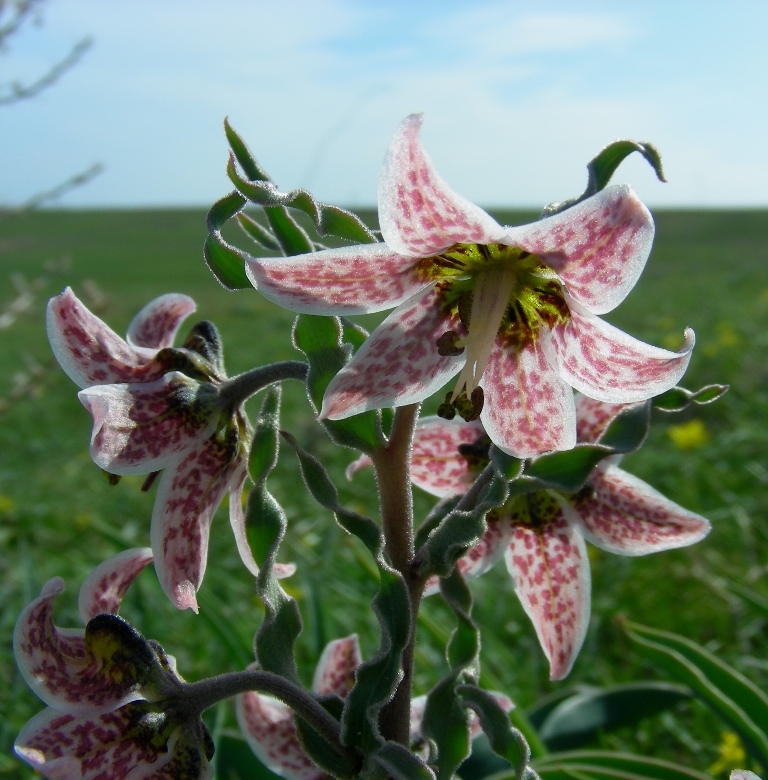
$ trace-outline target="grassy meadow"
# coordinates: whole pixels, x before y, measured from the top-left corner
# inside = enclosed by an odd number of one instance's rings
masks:
[[[727,589],[732,581],[768,596],[768,211],[663,211],[656,214],[657,238],[647,269],[629,299],[605,318],[642,340],[674,349],[680,346],[685,325],[696,329],[697,344],[684,385],[692,390],[709,383],[730,383],[730,392],[717,403],[656,419],[647,446],[626,458],[622,465],[679,503],[710,518],[714,529],[706,540],[691,548],[640,558],[617,557],[591,547],[593,617],[586,643],[568,680],[550,684],[547,665],[502,564],[474,584],[475,616],[483,630],[482,685],[508,693],[523,711],[548,694],[579,684],[604,685],[665,678],[636,656],[616,617],[679,633],[701,643],[768,690],[768,624],[765,617]],[[78,586],[95,565],[123,548],[148,545],[153,492],[141,493],[142,477],[127,477],[112,487],[89,459],[90,418],[76,398],[76,388],[52,360],[43,325],[45,301],[68,285],[121,334],[134,313],[152,297],[175,290],[196,299],[199,318],[214,320],[223,337],[229,375],[263,363],[297,357],[289,338],[293,317],[249,290],[228,293],[212,278],[201,257],[205,226],[203,210],[45,212],[5,218],[0,225],[0,536],[0,775],[22,778],[33,774],[12,758],[11,745],[22,724],[42,707],[17,674],[10,645],[15,616],[51,576],[62,575],[69,589],[57,602],[57,625],[80,626],[76,605]],[[283,584],[299,601],[306,627],[299,641],[300,667],[309,683],[320,650],[328,640],[358,631],[366,658],[376,652],[377,628],[369,604],[376,588],[375,572],[362,545],[342,532],[327,511],[315,506],[302,486],[293,454],[284,449],[270,486],[289,514],[289,532],[278,559],[298,563],[298,573]],[[214,523],[200,616],[176,611],[162,595],[150,567],[130,591],[121,614],[177,658],[180,673],[189,681],[243,667],[253,660],[250,642],[263,614],[248,574],[238,559],[224,507]],[[701,705],[690,701],[665,714],[600,738],[599,744],[669,758],[705,772],[716,760],[724,726]],[[301,387],[286,382],[282,424],[329,466],[347,506],[372,514],[376,512],[373,475],[361,472],[350,484],[342,472],[355,453],[334,449],[312,417]],[[454,623],[450,613],[433,597],[422,608],[416,689],[421,694],[447,671],[442,649]],[[234,728],[233,709],[226,703],[208,713],[212,730]],[[496,217],[515,225],[534,214],[500,213]],[[417,511],[422,518],[432,504],[426,495],[417,495]]]

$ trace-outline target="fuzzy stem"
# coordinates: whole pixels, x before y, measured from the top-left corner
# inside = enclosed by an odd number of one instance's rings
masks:
[[[252,369],[222,382],[219,388],[219,397],[223,406],[236,406],[263,388],[276,382],[288,379],[306,380],[308,369],[307,364],[299,361],[286,361]]]
[[[402,653],[403,678],[393,698],[382,710],[379,723],[382,736],[407,746],[409,742],[410,728],[410,713],[416,621],[421,595],[421,586],[410,577],[414,552],[413,502],[410,476],[410,458],[415,427],[421,404],[414,404],[396,408],[389,440],[387,446],[371,454],[377,477],[382,523],[385,541],[385,552],[392,566],[404,577],[410,596],[410,625],[408,642]]]
[[[316,701],[306,690],[278,675],[260,670],[246,670],[223,674],[194,683],[184,683],[177,695],[185,711],[197,715],[219,702],[232,696],[252,691],[268,694],[281,701],[292,709],[294,713],[305,721],[339,753],[353,763],[357,763],[357,755],[351,750],[340,743],[340,723]]]

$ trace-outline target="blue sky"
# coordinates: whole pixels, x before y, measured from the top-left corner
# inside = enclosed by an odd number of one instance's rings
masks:
[[[397,123],[410,112],[425,112],[423,141],[443,177],[460,193],[485,206],[538,206],[578,194],[585,187],[585,163],[607,143],[620,137],[655,143],[662,152],[669,184],[660,184],[641,159],[626,162],[615,181],[628,181],[651,206],[768,206],[768,46],[768,4],[762,0],[732,0],[727,4],[699,0],[618,2],[537,0],[407,0],[131,0],[52,0],[40,26],[27,28],[2,54],[3,80],[32,79],[63,56],[83,36],[90,35],[95,43],[78,66],[37,99],[0,109],[1,204],[16,204],[98,161],[105,173],[60,201],[68,206],[208,205],[229,190],[222,120],[226,115],[282,189],[304,186],[324,201],[350,205],[374,204],[381,160]]]

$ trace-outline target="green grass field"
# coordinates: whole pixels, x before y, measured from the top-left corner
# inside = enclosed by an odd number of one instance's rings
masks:
[[[550,684],[545,661],[502,565],[475,583],[476,617],[483,630],[483,685],[508,693],[522,709],[564,686],[638,681],[658,675],[635,656],[616,619],[621,614],[639,623],[678,632],[707,646],[764,688],[768,688],[768,632],[765,619],[727,592],[727,580],[744,584],[768,598],[768,211],[680,211],[656,213],[657,241],[643,278],[625,303],[606,318],[642,340],[677,349],[685,326],[695,328],[698,341],[684,385],[692,389],[708,383],[730,383],[730,392],[715,404],[656,420],[646,448],[626,458],[623,465],[679,503],[712,519],[713,533],[696,547],[643,558],[620,558],[592,548],[593,618],[586,644],[569,680]],[[45,300],[69,285],[120,333],[143,303],[166,291],[186,292],[197,300],[199,319],[212,319],[222,332],[230,375],[270,361],[297,357],[289,341],[293,317],[249,290],[231,293],[221,288],[205,267],[201,249],[206,232],[203,211],[40,212],[0,221],[0,259],[4,283],[0,297],[0,630],[0,775],[31,777],[10,754],[13,739],[24,722],[42,707],[17,674],[9,642],[17,614],[51,576],[62,575],[69,588],[58,604],[57,624],[77,627],[76,597],[80,582],[101,560],[125,547],[148,545],[153,493],[141,493],[142,477],[126,478],[113,488],[88,458],[90,419],[76,398],[76,389],[51,358],[44,327]],[[308,683],[321,647],[331,639],[357,630],[368,658],[377,646],[376,624],[368,605],[377,585],[364,548],[336,527],[329,512],[315,506],[301,486],[293,454],[284,450],[270,488],[287,510],[290,526],[280,559],[296,561],[300,571],[284,585],[299,600],[305,620],[299,662]],[[163,597],[149,570],[131,591],[121,613],[178,658],[179,671],[190,680],[242,667],[253,660],[250,642],[263,614],[248,574],[239,562],[223,508],[214,524],[208,570],[200,596],[201,614],[179,613]],[[705,772],[716,758],[722,725],[694,702],[663,716],[603,738],[601,744],[671,758]],[[295,385],[284,392],[283,426],[328,464],[347,504],[357,511],[376,512],[373,475],[361,473],[349,484],[342,471],[355,454],[334,449],[312,417],[301,389]],[[430,598],[421,620],[416,689],[423,692],[446,671],[442,648],[454,624],[449,612]],[[235,724],[231,707],[221,706],[209,714],[219,727]],[[535,215],[502,213],[499,218],[514,225]],[[417,495],[417,510],[423,517],[431,502]]]

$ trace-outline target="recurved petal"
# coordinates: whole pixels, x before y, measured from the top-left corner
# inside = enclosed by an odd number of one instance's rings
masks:
[[[575,500],[574,505],[582,531],[586,538],[600,548],[618,554],[636,556],[690,545],[704,538],[710,531],[709,521],[671,501],[646,483],[614,465],[607,465],[594,470],[590,478],[591,494]]]
[[[250,573],[257,577],[259,568],[255,560],[247,537],[246,524],[243,508],[243,489],[248,474],[246,461],[241,458],[237,463],[230,479],[229,498],[229,516],[239,554],[243,563]],[[296,572],[296,564],[289,564],[275,563],[273,570],[278,579],[290,576]]]
[[[519,349],[506,343],[501,337],[497,338],[481,383],[484,393],[484,405],[480,418],[491,441],[505,452],[519,458],[527,458],[545,451],[570,449],[576,444],[576,423],[573,393],[558,374],[556,360],[549,332],[542,328],[536,339]]]
[[[552,494],[545,492],[525,494],[515,502],[509,518],[515,529],[505,557],[518,596],[524,609],[532,620],[541,645],[550,664],[550,679],[561,680],[569,673],[582,645],[588,625],[590,612],[590,575],[586,547],[580,534],[566,515],[566,511]]]
[[[571,303],[571,317],[565,324],[556,326],[553,332],[553,341],[561,376],[568,384],[591,398],[608,403],[630,403],[645,400],[664,392],[677,384],[687,368],[695,341],[693,330],[686,329],[684,346],[676,353],[641,342],[598,318],[579,310]]]
[[[525,250],[537,255],[560,275],[572,297],[593,314],[602,314],[612,310],[623,300],[636,283],[649,256],[654,235],[654,224],[650,213],[627,184],[606,188],[590,198],[558,214],[528,225],[508,229],[508,238]]]
[[[111,557],[97,566],[82,584],[79,593],[78,605],[81,618],[85,624],[98,614],[105,613],[117,614],[126,591],[138,575],[153,559],[152,550],[148,548],[136,548],[126,550]]]
[[[347,637],[335,640],[327,644],[318,662],[312,684],[312,690],[319,694],[335,694],[343,698],[353,686],[355,681],[355,672],[362,662],[357,634],[353,634]]]
[[[301,749],[294,723],[292,712],[288,706],[269,696],[250,692],[237,697],[236,704],[236,713],[239,726],[252,750],[262,763],[275,773],[289,780],[320,780],[326,775],[314,765]]]
[[[64,292],[49,301],[47,311],[47,332],[55,357],[67,375],[81,388],[97,385],[127,382],[151,381],[163,373],[163,367],[152,362],[157,350],[131,346],[84,306],[69,287]]]
[[[86,643],[83,629],[60,629],[53,622],[53,599],[65,589],[62,578],[54,578],[44,586],[39,597],[23,610],[16,623],[13,640],[15,657],[22,675],[33,692],[49,706],[75,713],[96,713],[109,711],[139,697],[136,691],[136,680],[129,675],[121,680],[110,672],[119,670],[104,665],[104,659],[97,656]]]
[[[219,409],[215,388],[210,383],[199,383],[178,372],[171,372],[150,383],[104,385],[80,391],[78,397],[94,419],[90,450],[92,459],[102,469],[115,474],[144,474],[162,469],[175,457],[195,447],[212,434],[216,427]]]
[[[383,239],[390,249],[403,255],[418,258],[431,256],[457,243],[478,243],[485,244],[504,241],[507,233],[490,215],[453,191],[437,173],[421,145],[420,134],[422,116],[414,114],[406,118],[399,126],[387,152],[379,186],[379,218]]]
[[[478,544],[468,550],[458,561],[456,565],[463,576],[468,579],[479,577],[491,569],[501,558],[505,553],[510,543],[514,529],[510,522],[504,517],[488,516],[487,521],[487,529]],[[432,577],[426,583],[424,593],[425,597],[439,591],[439,577]]]
[[[357,245],[289,257],[261,258],[246,258],[246,272],[253,286],[266,297],[284,308],[299,312],[321,315],[361,314],[380,311],[395,307],[429,284],[430,280],[417,272],[415,259],[396,254],[384,243]]]
[[[590,398],[578,392],[575,399],[577,428],[577,438],[579,442],[596,443],[616,416],[624,409],[631,405],[620,403],[607,403]]]
[[[196,774],[182,773],[167,775],[161,770],[176,758],[175,751],[166,749],[166,741],[157,737],[164,717],[145,702],[133,702],[114,711],[96,715],[64,713],[48,707],[28,721],[20,733],[14,745],[15,752],[36,770],[51,780],[144,780],[167,777],[182,780],[197,780],[205,775],[200,772]]]
[[[434,288],[416,294],[390,314],[362,345],[348,365],[339,372],[329,384],[324,397],[320,418],[340,419],[372,409],[410,404],[424,399],[436,392],[448,379],[459,371],[465,356],[440,356],[436,344],[438,338],[449,330],[465,332],[457,316],[445,315],[440,306]]]
[[[175,336],[179,328],[188,315],[196,310],[196,305],[193,299],[188,296],[177,293],[169,293],[155,299],[142,308],[129,325],[127,333],[127,342],[134,346],[158,350],[167,347],[173,346]]]
[[[211,437],[170,465],[165,469],[160,480],[152,516],[150,538],[155,557],[155,568],[162,587],[169,599],[180,609],[190,608],[198,612],[196,593],[202,582],[206,566],[211,521],[216,510],[228,490],[236,473],[235,454],[229,444],[217,442],[216,437]]]

